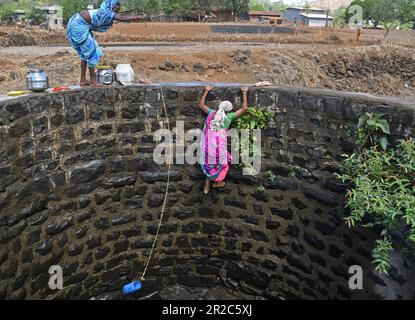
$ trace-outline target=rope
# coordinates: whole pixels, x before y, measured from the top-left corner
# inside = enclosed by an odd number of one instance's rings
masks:
[[[171,169],[171,163],[170,158],[172,150],[169,148],[168,165],[168,174],[167,178],[166,189],[163,203],[160,218],[158,225],[157,231],[146,263],[141,279],[143,281],[145,280],[145,276],[150,262],[152,258],[153,254],[158,238],[163,219],[168,199],[170,179]],[[167,127],[170,132],[170,123],[165,102],[162,83],[160,81],[160,88],[161,96],[164,112],[166,116],[167,122]],[[157,67],[159,62],[159,58],[157,44],[155,44],[156,55]]]

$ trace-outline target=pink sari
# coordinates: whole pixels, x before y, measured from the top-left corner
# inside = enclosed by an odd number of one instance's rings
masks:
[[[222,129],[215,131],[210,129],[210,122],[214,119],[216,112],[210,112],[205,122],[201,142],[201,150],[202,152],[200,162],[202,170],[210,181],[219,182],[223,181],[225,178],[229,169],[229,164],[231,160],[231,155],[227,150],[227,141],[228,129]]]

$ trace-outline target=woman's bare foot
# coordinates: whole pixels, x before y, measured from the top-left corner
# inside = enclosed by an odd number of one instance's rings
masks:
[[[142,79],[139,79],[139,82],[143,84],[152,84],[152,81],[148,79],[144,78],[140,78]]]
[[[89,81],[85,79],[86,80],[82,80],[81,79],[80,84],[81,87],[86,86],[90,86],[91,82],[90,84],[90,81]]]
[[[225,187],[226,183],[222,181],[223,182],[217,182],[213,184],[213,187],[216,188],[220,188]]]
[[[210,184],[209,180],[206,180],[206,182],[204,188],[204,193],[207,194],[210,192]]]
[[[103,84],[95,80],[92,80],[90,86],[93,87],[102,87],[103,85]]]

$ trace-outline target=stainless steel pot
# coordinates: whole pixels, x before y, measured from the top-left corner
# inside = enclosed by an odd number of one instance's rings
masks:
[[[96,71],[96,77],[97,81],[106,85],[108,85],[112,83],[113,81],[114,73],[112,68],[110,67],[98,67]]]
[[[44,91],[49,88],[49,80],[47,74],[41,69],[30,69],[28,73],[26,80],[27,88],[32,91],[36,92],[40,92]]]

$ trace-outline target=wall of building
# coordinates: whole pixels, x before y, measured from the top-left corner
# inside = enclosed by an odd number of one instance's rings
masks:
[[[302,299],[414,298],[414,269],[411,259],[398,250],[389,276],[379,275],[372,270],[370,254],[376,234],[361,228],[349,229],[344,222],[344,195],[346,186],[335,179],[336,164],[333,160],[354,149],[353,133],[360,115],[367,111],[385,112],[391,122],[393,141],[413,134],[414,110],[413,102],[396,99],[315,89],[281,87],[253,88],[249,93],[250,106],[262,106],[275,112],[262,136],[264,154],[261,174],[256,177],[242,176],[239,168],[231,167],[224,190],[214,190],[207,196],[203,194],[204,177],[198,165],[174,165],[172,169],[168,208],[154,256],[149,268],[144,286],[138,297],[175,284],[197,287],[221,286],[238,292],[270,299]],[[202,86],[178,86],[171,84],[163,90],[167,114],[162,103],[160,88],[155,86],[111,87],[51,94],[47,93],[0,101],[0,299],[48,298],[52,299],[75,298],[85,299],[121,289],[122,285],[140,276],[155,234],[166,186],[167,166],[154,164],[153,132],[167,125],[167,118],[174,129],[176,120],[183,120],[185,129],[200,128],[204,118],[196,105],[203,90]],[[216,87],[208,97],[208,104],[214,108],[225,98],[240,106],[241,96],[238,86]],[[364,291],[351,291],[348,286],[349,266],[358,264],[364,269]],[[64,288],[58,291],[48,289],[49,267],[56,264],[63,268]],[[267,170],[277,176],[276,180],[267,179]]]
[[[306,13],[306,10],[298,8],[292,8],[287,10],[283,13],[283,18],[288,21],[293,22],[296,20],[298,22],[302,21],[301,13]],[[323,10],[309,10],[308,13],[313,14],[325,14],[325,11]]]
[[[325,27],[327,22],[327,20],[325,19],[319,19],[302,17],[303,20],[305,25],[307,26],[314,27]],[[329,19],[328,22],[328,26],[332,26],[333,24],[333,20]]]

